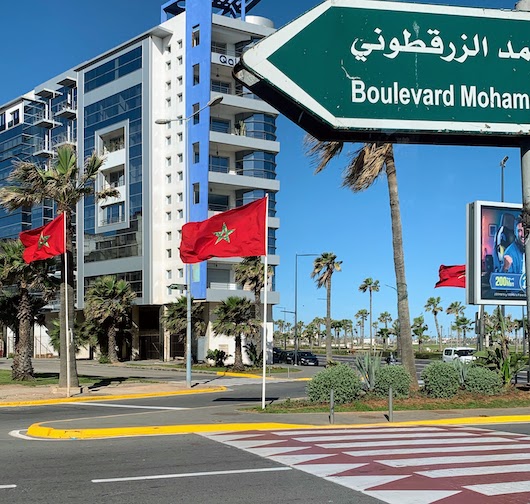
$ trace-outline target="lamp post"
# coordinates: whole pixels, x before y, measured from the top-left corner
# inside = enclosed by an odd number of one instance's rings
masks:
[[[186,152],[185,161],[185,181],[186,223],[190,221],[191,196],[190,177],[190,152],[189,121],[194,117],[204,110],[219,104],[223,101],[223,97],[219,96],[209,100],[208,103],[187,117],[183,118],[167,119],[159,119],[155,120],[155,124],[167,124],[174,122],[184,123],[186,144],[185,148]],[[187,309],[186,344],[186,384],[187,388],[191,388],[191,342],[192,338],[191,303],[191,263],[186,264],[186,287]]]
[[[298,284],[297,280],[298,262],[298,257],[316,257],[320,254],[308,253],[303,254],[295,254],[295,275],[294,298],[294,364],[298,366],[298,345],[297,308],[297,296]]]

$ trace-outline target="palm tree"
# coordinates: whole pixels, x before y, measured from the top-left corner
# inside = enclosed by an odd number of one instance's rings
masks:
[[[161,319],[167,331],[171,334],[175,335],[178,342],[184,342],[186,338],[187,326],[187,296],[180,296],[176,302],[170,303],[165,306],[164,314]],[[204,333],[206,326],[203,317],[203,303],[194,303],[192,297],[191,312],[192,336],[196,334],[200,334]]]
[[[389,333],[390,335],[390,331],[388,328],[388,324],[392,322],[392,318],[391,314],[387,311],[383,311],[380,315],[378,319],[380,322],[384,324],[384,330],[382,329],[378,332],[382,335],[383,339],[383,348],[386,349]]]
[[[335,344],[339,346],[338,347],[340,350],[340,331],[341,331],[343,327],[342,322],[341,320],[332,320],[331,323],[331,327],[334,332],[334,336],[331,337],[335,340]]]
[[[435,323],[438,338],[439,346],[439,350],[442,351],[442,336],[441,331],[437,317],[437,313],[443,312],[443,308],[440,303],[441,303],[441,297],[429,297],[424,307],[427,312],[432,311]]]
[[[403,364],[412,378],[412,387],[417,389],[417,382],[413,348],[405,269],[405,265],[396,169],[392,144],[375,142],[366,144],[354,154],[348,162],[345,172],[343,184],[354,192],[360,192],[371,186],[382,173],[386,171],[388,187],[392,229],[394,263],[398,302],[398,316],[401,327],[400,342]],[[333,158],[340,155],[344,146],[344,142],[336,141],[319,141],[310,136],[306,136],[306,153],[315,160],[316,167],[315,173],[319,172],[325,168]]]
[[[472,328],[472,321],[466,317],[462,316],[458,316],[455,322],[455,324],[458,333],[462,332],[463,336],[462,343],[465,347],[466,343],[466,337],[467,331],[471,330]]]
[[[261,292],[264,287],[264,265],[261,261],[261,257],[257,256],[244,257],[241,262],[235,266],[235,282],[250,289],[254,294],[255,318],[262,321],[263,319],[261,311]],[[256,344],[258,349],[262,348],[261,338],[258,332]],[[272,268],[268,267],[268,277],[272,276]]]
[[[374,281],[371,277],[365,279],[359,287],[359,291],[364,293],[368,291],[369,292],[370,306],[369,314],[370,320],[369,324],[370,330],[370,349],[373,349],[373,331],[372,308],[372,292],[379,292],[379,280]]]
[[[423,315],[418,316],[420,317],[415,317],[413,321],[412,327],[412,331],[418,339],[418,348],[421,353],[423,346],[423,339],[424,333],[428,330],[428,326],[425,324]]]
[[[326,357],[327,365],[331,364],[332,360],[332,351],[331,340],[332,336],[331,329],[331,284],[332,276],[335,271],[341,271],[341,267],[342,261],[336,261],[337,256],[334,254],[329,252],[325,252],[314,260],[313,270],[311,273],[311,278],[316,278],[317,288],[325,286],[326,290]]]
[[[365,309],[360,309],[355,315],[355,316],[358,320],[358,324],[360,328],[361,346],[361,348],[364,348],[364,324],[368,317],[368,311]]]
[[[455,323],[453,327],[457,330],[457,346],[459,343],[459,339],[460,331],[458,327],[457,321],[458,317],[463,316],[465,308],[464,307],[461,302],[457,301],[453,302],[447,307],[446,312],[448,314],[453,314],[455,317]]]
[[[62,146],[57,149],[57,154],[49,166],[43,167],[24,161],[16,161],[13,168],[0,191],[0,204],[10,211],[21,208],[27,209],[40,204],[46,199],[54,200],[58,214],[64,213],[66,221],[66,235],[67,253],[61,257],[62,281],[60,291],[61,350],[66,348],[67,341],[66,326],[66,313],[68,313],[68,327],[73,328],[74,312],[74,268],[72,239],[73,235],[72,214],[75,210],[78,202],[88,195],[94,194],[94,181],[104,160],[93,153],[85,162],[83,167],[79,170],[76,152],[72,146]],[[67,387],[67,369],[66,352],[61,351],[59,387]],[[70,351],[70,384],[76,388],[79,384],[77,373],[75,353]],[[117,196],[118,192],[114,189],[110,188],[97,194],[98,198]],[[67,281],[69,307],[65,307],[65,277]],[[68,271],[65,273],[65,255],[68,257]]]
[[[97,324],[105,330],[108,341],[108,357],[111,363],[118,362],[118,357],[116,349],[116,338],[119,328],[127,325],[130,321],[133,301],[136,297],[136,293],[132,289],[130,283],[124,280],[118,280],[116,276],[105,276],[97,278],[91,286],[87,290],[84,310],[85,318],[89,323]]]
[[[322,334],[321,329],[321,325],[325,323],[324,319],[320,317],[315,317],[311,323],[315,324],[317,333],[317,344],[320,349],[321,346]]]
[[[12,367],[12,380],[34,380],[34,373],[32,365],[33,342],[32,333],[32,327],[37,312],[45,303],[51,293],[46,271],[46,262],[38,261],[27,264],[23,258],[23,252],[25,248],[19,240],[7,240],[1,244],[0,253],[0,285],[11,288],[16,285],[18,286],[18,296],[12,300],[17,302],[16,308],[15,339],[15,352]],[[30,293],[31,291],[43,294],[42,298],[36,303]]]
[[[344,331],[344,336],[346,348],[347,348],[347,339],[349,333],[351,340],[351,348],[353,348],[353,324],[352,320],[348,319],[342,319],[342,323]]]
[[[216,308],[214,312],[217,318],[212,325],[213,331],[217,334],[222,334],[235,338],[235,352],[233,369],[237,371],[244,371],[244,366],[242,356],[242,335],[247,339],[255,336],[259,329],[259,321],[253,318],[253,307],[251,302],[245,298],[235,296],[231,296],[225,300]]]

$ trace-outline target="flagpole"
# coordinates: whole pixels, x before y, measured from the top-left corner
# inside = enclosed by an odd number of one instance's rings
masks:
[[[64,254],[65,258],[64,263],[64,269],[65,311],[65,330],[66,352],[66,371],[67,375],[66,384],[66,396],[70,398],[70,388],[71,384],[70,369],[70,345],[69,322],[69,309],[68,286],[68,279],[67,234],[67,229],[66,216],[63,211],[64,235]]]
[[[268,202],[268,193],[266,197],[265,226],[265,246],[264,269],[264,273],[263,320],[262,349],[262,364],[263,368],[262,373],[262,409],[265,409],[266,389],[266,375],[267,353],[267,328],[268,284]]]

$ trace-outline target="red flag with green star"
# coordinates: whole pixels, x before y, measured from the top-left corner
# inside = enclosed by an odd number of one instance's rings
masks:
[[[266,213],[267,203],[266,197],[238,208],[218,214],[204,221],[187,223],[182,228],[182,236],[180,250],[180,257],[184,263],[197,263],[215,257],[237,257],[262,256],[266,254]]]
[[[37,260],[47,259],[65,253],[64,214],[63,213],[45,226],[19,233],[20,242],[26,247],[23,253],[23,258],[26,263],[30,263]]]

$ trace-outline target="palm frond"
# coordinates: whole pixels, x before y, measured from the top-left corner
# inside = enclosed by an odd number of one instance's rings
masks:
[[[328,165],[330,161],[341,153],[344,146],[344,142],[332,141],[320,141],[308,134],[304,137],[304,146],[305,154],[310,158],[312,166],[314,164],[314,173],[316,174],[323,170]]]
[[[354,192],[359,192],[364,190],[371,186],[378,177],[383,173],[387,157],[392,151],[392,144],[386,143],[368,143],[351,155],[350,160],[344,171],[343,187],[348,187]]]

